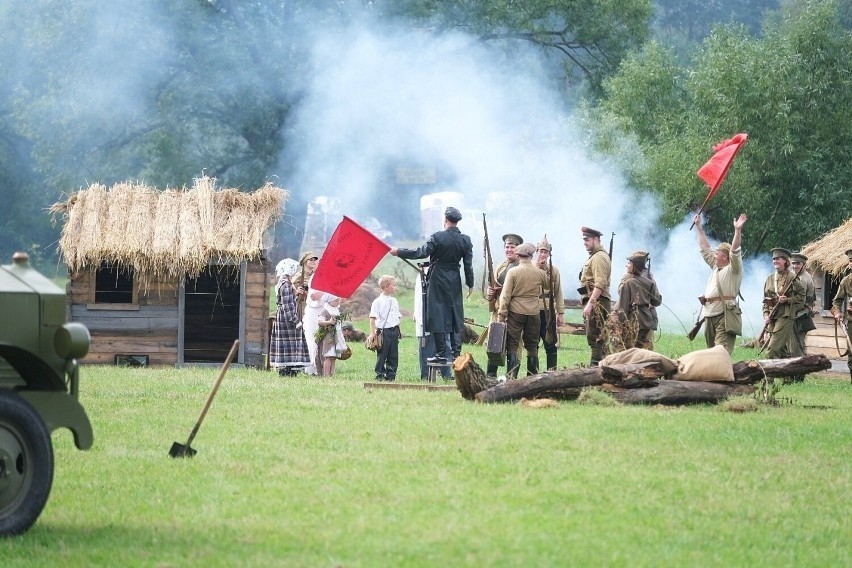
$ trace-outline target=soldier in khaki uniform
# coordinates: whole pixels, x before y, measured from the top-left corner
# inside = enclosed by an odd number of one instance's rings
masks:
[[[537,245],[536,258],[536,264],[540,269],[545,271],[547,278],[543,292],[540,308],[540,317],[541,321],[540,334],[546,355],[546,370],[556,370],[557,363],[558,328],[564,324],[564,301],[562,289],[560,272],[557,267],[553,265],[551,260],[552,246],[546,237]],[[556,333],[550,338],[547,330],[554,331],[554,323],[549,319],[555,315]],[[552,287],[553,304],[555,309],[551,311],[551,289]]]
[[[655,283],[646,270],[646,263],[649,257],[648,253],[644,251],[637,251],[627,258],[626,274],[619,286],[616,311],[623,327],[632,322],[637,333],[631,344],[625,343],[625,348],[634,347],[653,350],[653,332],[658,328],[658,318],[656,312],[656,307],[662,305],[662,297]]]
[[[303,316],[307,299],[307,291],[310,285],[311,279],[316,269],[318,262],[318,256],[312,251],[307,251],[300,258],[298,271],[293,275],[292,282],[293,287],[296,293],[296,306],[297,314],[301,322]]]
[[[790,256],[792,270],[799,274],[799,279],[805,287],[805,303],[795,316],[794,334],[789,347],[792,357],[800,357],[805,355],[805,340],[807,333],[815,328],[812,317],[813,315],[813,306],[816,300],[815,289],[815,285],[812,277],[805,267],[808,258],[800,252],[794,253]]]
[[[507,271],[505,281],[499,299],[498,320],[507,323],[507,336],[506,347],[508,374],[514,378],[519,367],[518,350],[522,337],[524,347],[527,353],[527,374],[538,374],[538,344],[540,337],[540,306],[542,291],[546,283],[546,274],[531,261],[536,247],[530,243],[519,245],[515,250],[520,263]]]
[[[790,268],[790,252],[782,248],[774,248],[772,254],[774,271],[767,279],[764,286],[763,312],[766,331],[770,334],[768,343],[767,358],[787,358],[791,356],[788,346],[794,333],[794,324],[795,316],[805,305],[805,288],[802,282]]]
[[[602,232],[586,227],[582,227],[583,242],[589,256],[580,273],[580,292],[586,331],[587,342],[591,349],[590,365],[595,367],[604,356],[604,326],[611,309],[610,283],[611,273],[611,259],[601,245]]]
[[[497,267],[494,271],[497,287],[488,286],[487,295],[490,303],[493,307],[490,316],[490,321],[498,321],[497,311],[499,298],[505,281],[506,275],[508,270],[518,265],[519,261],[516,252],[516,247],[524,243],[522,236],[513,233],[509,233],[502,236],[505,258]],[[488,360],[486,374],[490,377],[496,377],[498,368],[506,364],[505,353],[505,349],[503,353],[487,353]]]
[[[847,334],[847,349],[852,343],[852,315],[852,248],[845,251],[848,261],[847,271],[851,271],[841,280],[838,290],[833,300],[831,311],[835,319],[838,324],[845,322]],[[847,364],[850,371],[850,378],[852,378],[852,349],[848,349]]]
[[[693,218],[698,236],[698,240],[703,260],[713,269],[703,295],[699,298],[702,304],[701,317],[705,322],[705,338],[708,349],[720,343],[725,346],[728,352],[732,353],[737,336],[742,332],[742,313],[737,300],[743,278],[743,267],[741,253],[742,230],[748,216],[741,214],[733,223],[734,235],[730,244],[724,242],[719,244],[715,251],[710,247],[709,241],[703,230],[700,212]]]

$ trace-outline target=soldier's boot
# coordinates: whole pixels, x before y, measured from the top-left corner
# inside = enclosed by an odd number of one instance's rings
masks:
[[[518,373],[519,363],[518,358],[516,353],[507,353],[507,377],[511,379],[516,378]]]
[[[445,338],[445,334],[441,332],[433,332],[434,340],[436,348],[435,356],[426,359],[428,363],[446,363],[447,359]]]
[[[498,366],[489,362],[487,365],[486,375],[489,377],[496,378],[498,369]]]
[[[555,370],[557,366],[557,353],[553,352],[552,353],[548,352],[546,355],[546,360],[547,370]]]
[[[527,356],[527,376],[538,374],[539,370],[539,360],[538,356]]]

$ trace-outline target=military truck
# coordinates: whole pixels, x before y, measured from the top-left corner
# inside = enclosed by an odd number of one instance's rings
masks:
[[[84,409],[78,400],[79,366],[77,360],[88,352],[91,338],[86,327],[78,323],[66,322],[66,297],[64,291],[30,266],[27,253],[14,253],[12,265],[0,265],[0,536],[17,535],[29,529],[42,512],[50,493],[54,471],[54,458],[51,433],[60,428],[68,428],[72,433],[76,447],[81,450],[88,450],[93,444],[92,427]]]

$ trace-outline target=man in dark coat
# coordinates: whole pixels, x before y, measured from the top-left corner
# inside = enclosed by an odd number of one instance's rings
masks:
[[[459,356],[461,349],[460,337],[464,326],[463,300],[460,271],[460,261],[462,261],[469,297],[474,285],[474,277],[472,265],[472,243],[469,237],[461,233],[457,226],[462,217],[461,213],[455,207],[448,207],[445,211],[444,230],[434,233],[425,244],[416,249],[407,249],[393,248],[389,251],[391,255],[406,259],[420,259],[429,257],[430,261],[427,282],[425,329],[434,335],[436,350],[435,362],[446,362],[448,355],[446,346],[448,333],[452,344],[452,356]]]

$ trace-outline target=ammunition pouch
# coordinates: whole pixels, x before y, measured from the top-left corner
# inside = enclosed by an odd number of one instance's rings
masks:
[[[800,334],[804,334],[816,329],[812,316],[807,312],[795,318],[795,328],[796,332]]]

